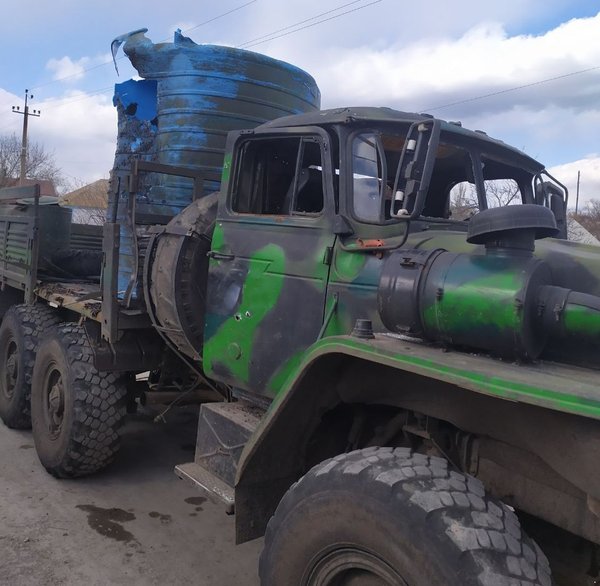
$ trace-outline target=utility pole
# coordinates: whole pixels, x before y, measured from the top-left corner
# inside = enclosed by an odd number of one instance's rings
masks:
[[[30,113],[28,102],[29,99],[33,99],[34,96],[29,94],[28,89],[26,89],[25,94],[24,109],[22,112],[19,106],[12,106],[12,112],[23,115],[22,144],[20,158],[20,176],[19,185],[24,185],[26,177],[27,147],[28,120],[29,116],[39,117],[41,115],[41,111],[33,109]]]
[[[580,187],[580,171],[578,171],[577,174],[576,196],[576,200],[575,213],[576,215],[578,212],[579,199]]]

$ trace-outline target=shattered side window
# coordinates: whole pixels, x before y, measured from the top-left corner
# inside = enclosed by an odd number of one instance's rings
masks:
[[[380,221],[381,212],[381,193],[383,181],[383,173],[382,164],[377,146],[377,135],[373,133],[362,133],[355,137],[352,144],[352,172],[354,213],[357,219],[372,222]]]
[[[321,151],[320,145],[315,139],[303,137],[280,138],[248,140],[240,150],[232,194],[231,207],[234,212],[241,213],[267,215],[309,215],[321,213],[324,205],[324,196]]]

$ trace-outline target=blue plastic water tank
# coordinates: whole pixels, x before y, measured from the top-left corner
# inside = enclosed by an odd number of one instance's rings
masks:
[[[222,174],[226,136],[229,131],[252,128],[275,118],[320,109],[320,92],[315,81],[309,74],[290,64],[254,52],[222,46],[199,45],[176,31],[173,43],[153,44],[142,31],[122,36],[125,52],[144,81],[118,84],[115,89],[115,103],[119,112],[119,134],[112,178],[115,186],[108,215],[121,224],[121,242],[119,254],[118,297],[126,300],[128,305],[143,298],[135,275],[140,271],[149,224],[165,223],[192,202],[192,183],[190,179],[154,174],[146,176],[136,200],[135,227],[131,223],[127,207],[127,191],[126,178],[134,158]],[[205,181],[206,193],[220,189],[220,181]]]
[[[142,32],[131,36],[124,45],[124,50],[142,77],[157,80],[157,111],[156,160],[161,163],[220,173],[222,169],[226,137],[228,131],[251,128],[281,116],[311,111],[320,108],[320,92],[313,78],[307,73],[292,65],[254,52],[216,45],[199,45],[176,31],[173,43],[153,44]],[[167,176],[159,176],[147,195],[147,201],[139,202],[138,210],[140,214],[174,215],[191,202],[191,180]],[[218,190],[219,182],[205,185],[209,191]]]

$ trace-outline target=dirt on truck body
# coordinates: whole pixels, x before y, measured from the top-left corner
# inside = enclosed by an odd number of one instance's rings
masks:
[[[40,462],[57,478],[95,473],[118,457],[119,427],[127,411],[150,397],[167,401],[192,396],[202,400],[194,461],[178,465],[175,472],[235,513],[237,542],[266,536],[259,571],[264,586],[365,584],[584,585],[599,579],[600,479],[596,464],[600,443],[598,367],[600,340],[600,251],[566,240],[567,190],[537,161],[503,142],[428,115],[363,106],[320,111],[318,87],[306,72],[254,53],[197,44],[177,34],[173,44],[153,45],[140,30],[116,39],[145,79],[116,86],[120,129],[101,258],[96,274],[68,274],[55,259],[74,259],[67,236],[57,250],[41,245],[45,226],[60,225],[36,200],[0,215],[8,242],[13,221],[26,236],[13,253],[5,246],[1,255],[0,413],[7,426],[32,427]],[[13,190],[0,196],[13,203],[24,195]],[[504,202],[495,196],[504,188],[511,194]]]

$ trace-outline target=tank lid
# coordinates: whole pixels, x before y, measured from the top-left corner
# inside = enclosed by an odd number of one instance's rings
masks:
[[[539,205],[531,204],[518,205],[487,209],[477,214],[470,219],[468,229],[467,242],[474,244],[487,244],[499,238],[510,241],[511,235],[515,237],[525,231],[530,233],[534,239],[539,239],[557,235],[559,231],[554,215],[550,209]]]

